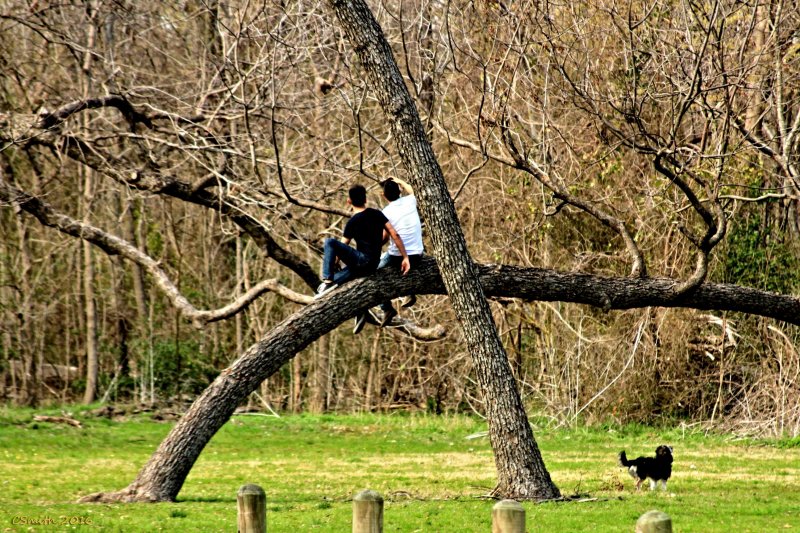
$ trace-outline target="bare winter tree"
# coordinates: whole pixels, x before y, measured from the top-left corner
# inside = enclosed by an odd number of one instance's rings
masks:
[[[601,326],[622,309],[638,309],[648,319],[659,308],[741,312],[797,325],[800,305],[789,284],[757,288],[712,282],[724,262],[725,240],[744,204],[779,201],[784,213],[796,213],[793,164],[797,151],[797,51],[790,28],[797,14],[783,7],[721,2],[672,10],[658,3],[622,11],[614,4],[477,3],[461,6],[435,1],[384,3],[376,8],[383,30],[363,2],[330,2],[331,12],[316,5],[189,1],[180,6],[96,1],[88,13],[82,3],[10,3],[0,11],[0,54],[4,75],[0,89],[0,232],[3,359],[24,358],[29,399],[37,401],[37,373],[51,344],[61,353],[89,353],[88,322],[83,296],[61,294],[62,280],[89,280],[81,242],[103,251],[92,258],[100,346],[117,344],[121,361],[127,337],[107,317],[128,311],[141,332],[144,351],[132,359],[141,397],[154,397],[156,365],[189,366],[180,343],[198,337],[217,377],[195,401],[127,489],[90,496],[93,501],[174,501],[204,445],[254,391],[266,396],[282,387],[293,409],[302,401],[303,372],[316,368],[316,404],[325,404],[332,373],[346,371],[333,342],[320,351],[319,366],[294,358],[289,388],[275,373],[303,349],[366,307],[402,294],[447,294],[462,328],[441,345],[425,345],[428,357],[446,361],[454,346],[466,344],[484,401],[498,472],[497,495],[541,499],[558,496],[534,441],[501,336],[513,337],[514,369],[527,394],[542,399],[524,367],[557,350],[531,343],[525,327],[549,343],[559,336],[538,321],[540,308],[572,329],[571,316],[549,311],[546,302],[570,302]],[[435,256],[406,278],[384,273],[348,285],[313,302],[319,236],[335,233],[345,215],[340,195],[353,180],[373,184],[395,174],[414,184]],[[598,397],[624,381],[611,380],[568,392],[573,419]],[[646,329],[644,319],[616,336],[621,347],[651,336],[654,353],[670,332]],[[404,321],[404,339],[443,339],[441,328]],[[596,343],[607,372],[628,367]],[[77,194],[80,176],[91,175],[91,206]],[[448,306],[432,304],[424,309],[439,323],[449,321]],[[756,187],[729,177],[767,175]],[[494,308],[502,329],[499,336],[486,297],[500,299]],[[88,42],[84,17],[90,15],[96,35]],[[372,376],[365,387],[366,405],[377,388]],[[451,379],[465,398],[464,373]],[[98,363],[108,369],[111,354],[99,354]],[[113,286],[118,302],[103,298]],[[45,319],[58,314],[62,328]]]

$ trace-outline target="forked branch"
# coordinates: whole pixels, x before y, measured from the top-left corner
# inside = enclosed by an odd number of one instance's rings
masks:
[[[604,211],[591,202],[586,201],[571,193],[564,187],[557,184],[541,166],[532,161],[528,155],[525,147],[517,145],[508,127],[503,125],[503,137],[506,148],[514,162],[514,167],[529,174],[545,187],[552,192],[554,197],[564,203],[579,209],[585,212],[616,233],[621,237],[632,260],[631,277],[645,277],[647,273],[646,264],[642,253],[624,222]]]

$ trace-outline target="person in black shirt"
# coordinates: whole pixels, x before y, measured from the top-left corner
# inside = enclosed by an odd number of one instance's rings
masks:
[[[381,211],[366,207],[366,189],[359,184],[350,188],[347,203],[352,207],[354,214],[349,220],[344,229],[344,242],[328,237],[324,243],[324,253],[322,267],[322,282],[317,291],[317,298],[334,287],[356,277],[366,276],[376,270],[380,260],[384,229],[395,243],[402,257],[400,268],[404,275],[410,270],[410,262],[402,241],[392,225]],[[358,333],[363,328],[365,313],[357,315],[354,333]],[[340,260],[346,267],[335,273],[335,266]],[[356,240],[356,248],[349,246],[352,240]]]

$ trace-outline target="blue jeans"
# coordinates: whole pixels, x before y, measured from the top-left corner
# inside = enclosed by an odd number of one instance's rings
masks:
[[[390,257],[389,253],[387,252],[383,252],[380,259],[378,264],[377,269],[381,269],[384,268],[389,265]]]
[[[378,265],[378,269],[384,268],[391,266],[394,268],[398,268],[402,261],[401,256],[391,256],[388,252],[384,252],[381,257]],[[422,254],[418,255],[409,255],[409,258],[412,268],[416,268],[422,258]],[[382,303],[380,306],[384,313],[394,311],[391,301],[390,300]]]
[[[361,252],[333,238],[327,238],[324,242],[324,253],[322,267],[322,276],[323,280],[331,280],[338,285],[343,283],[351,279],[357,275],[368,273],[369,257]],[[345,264],[346,268],[335,273],[336,262],[337,258]]]

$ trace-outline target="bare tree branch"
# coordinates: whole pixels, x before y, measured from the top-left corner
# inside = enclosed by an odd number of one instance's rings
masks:
[[[0,179],[0,199],[12,205],[17,205],[23,210],[36,217],[43,225],[57,229],[63,233],[85,240],[97,246],[110,255],[120,255],[143,267],[151,276],[156,284],[178,310],[196,326],[200,328],[209,323],[229,318],[245,309],[265,292],[272,291],[296,303],[309,303],[311,297],[296,293],[275,279],[263,280],[228,305],[215,310],[199,310],[188,301],[154,259],[123,239],[95,227],[54,211],[49,205]]]
[[[60,124],[73,115],[86,109],[96,109],[106,107],[112,107],[117,109],[125,118],[133,131],[137,123],[142,123],[147,127],[153,129],[153,124],[151,118],[135,109],[125,96],[121,95],[108,95],[101,97],[91,98],[83,100],[77,100],[62,106],[57,110],[47,113],[41,114],[38,122],[35,127],[41,129],[50,129]]]
[[[127,172],[119,170],[118,165],[110,164],[115,158],[101,153],[77,137],[69,136],[51,136],[47,133],[27,138],[21,146],[30,146],[43,145],[56,152],[62,151],[69,157],[98,171],[127,186],[140,190],[170,196],[215,210],[226,216],[248,234],[261,248],[266,254],[280,264],[289,268],[304,280],[309,287],[314,288],[320,282],[317,273],[304,261],[281,246],[266,229],[263,224],[245,211],[240,205],[240,201],[224,191],[213,192],[205,188],[197,188],[194,184],[183,181],[159,169],[130,165]],[[0,139],[4,138],[0,127]]]
[[[619,219],[607,213],[593,204],[583,200],[571,193],[565,188],[556,184],[540,166],[530,160],[525,154],[524,148],[517,147],[508,128],[504,128],[504,139],[508,150],[515,162],[515,167],[528,173],[553,193],[554,197],[566,203],[584,211],[595,218],[604,225],[615,232],[621,237],[632,260],[631,277],[643,277],[647,275],[646,263],[640,249],[624,223]]]

